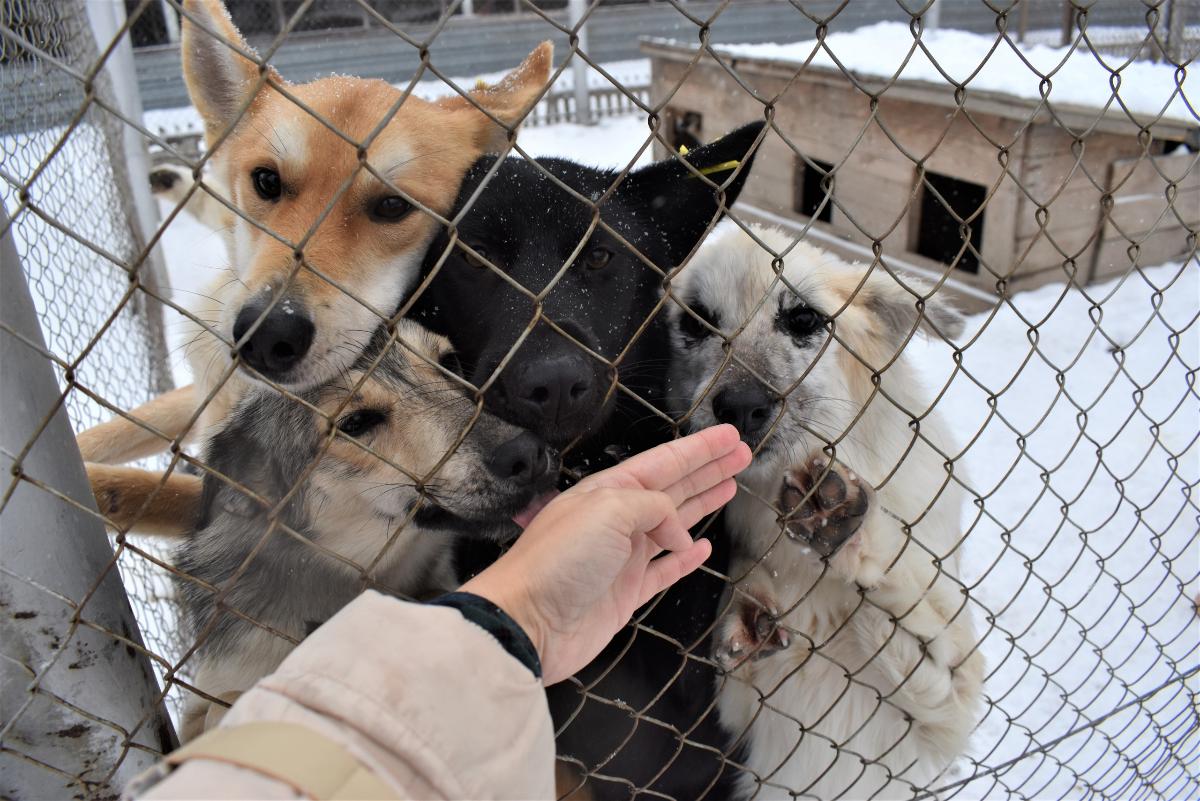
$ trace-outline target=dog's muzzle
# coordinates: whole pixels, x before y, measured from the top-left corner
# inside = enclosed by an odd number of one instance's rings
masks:
[[[237,315],[232,333],[238,348],[238,353],[247,366],[269,379],[282,382],[291,371],[301,363],[311,347],[315,334],[315,327],[302,304],[284,297],[268,310],[268,299],[260,298],[246,303]]]

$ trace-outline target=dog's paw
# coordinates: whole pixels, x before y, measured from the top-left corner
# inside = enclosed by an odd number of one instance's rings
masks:
[[[771,601],[758,598],[756,594],[751,598],[739,594],[724,617],[715,634],[714,657],[723,670],[732,671],[748,660],[758,660],[789,647],[792,641],[791,634],[779,624],[779,611]]]
[[[868,485],[847,468],[818,453],[802,465],[790,468],[785,476],[779,499],[780,507],[785,516],[786,531],[789,536],[810,548],[820,557],[832,557],[859,531],[870,507],[873,496]]]

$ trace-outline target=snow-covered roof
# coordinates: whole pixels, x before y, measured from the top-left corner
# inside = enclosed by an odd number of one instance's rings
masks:
[[[1163,121],[1190,126],[1200,125],[1197,109],[1200,97],[1187,98],[1188,84],[1172,65],[1097,55],[1082,47],[1020,46],[999,37],[946,29],[923,32],[918,46],[907,24],[885,22],[846,32],[829,33],[822,44],[814,40],[785,43],[720,45],[713,47],[722,56],[743,61],[777,62],[798,68],[807,62],[814,72],[846,71],[858,78],[876,81],[898,80],[900,85],[925,84],[952,96],[955,83],[964,84],[968,93],[999,95],[1022,100],[1021,108],[1041,99],[1043,78],[1049,78],[1048,100],[1052,107],[1066,106],[1123,115],[1122,106],[1142,123],[1154,121],[1161,113]],[[660,45],[679,46],[679,41],[649,40]]]

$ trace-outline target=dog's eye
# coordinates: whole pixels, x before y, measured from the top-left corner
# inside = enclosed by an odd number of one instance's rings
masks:
[[[384,411],[372,409],[361,409],[346,415],[336,423],[338,430],[350,437],[357,438],[361,437],[380,425],[386,422],[387,416]]]
[[[441,356],[438,361],[439,365],[450,372],[463,377],[463,366],[456,352],[452,351],[448,351]]]
[[[251,179],[256,191],[261,198],[273,201],[278,199],[282,193],[282,185],[280,176],[278,172],[268,168],[260,167],[252,171]]]
[[[587,268],[593,270],[598,270],[606,267],[615,254],[612,251],[602,247],[597,247],[590,250],[584,258],[584,263]]]
[[[404,218],[412,209],[413,205],[400,196],[389,196],[381,199],[375,203],[370,212],[370,216],[377,221],[384,222],[392,222]]]
[[[462,253],[463,258],[470,266],[478,268],[487,268],[488,265],[485,259],[490,260],[487,250],[483,247],[479,245],[472,245],[470,246],[478,255],[478,257],[464,249]]]
[[[781,313],[780,320],[782,328],[795,337],[807,337],[822,327],[825,322],[825,316],[818,311],[808,306],[799,305]]]
[[[702,304],[693,301],[687,305],[695,316],[684,311],[680,316],[679,325],[681,331],[689,340],[698,341],[712,335],[712,331],[696,318],[696,315],[714,328],[719,327],[719,317],[711,310]]]

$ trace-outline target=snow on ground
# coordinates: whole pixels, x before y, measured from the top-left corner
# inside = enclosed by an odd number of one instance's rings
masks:
[[[1037,45],[1020,46],[991,36],[949,29],[928,30],[921,35],[922,48],[917,45],[907,24],[884,22],[850,31],[830,33],[822,46],[815,39],[791,43],[721,45],[714,49],[729,56],[785,61],[798,65],[810,59],[813,66],[828,69],[845,69],[862,76],[889,80],[898,74],[902,79],[929,82],[953,90],[947,79],[966,84],[969,89],[1006,93],[1020,98],[1039,99],[1042,76],[1048,76],[1053,84],[1048,96],[1049,102],[1100,108],[1111,104],[1116,111],[1120,104],[1149,121],[1161,113],[1166,118],[1196,123],[1195,100],[1184,99],[1187,86],[1182,76],[1177,87],[1174,66],[1138,60],[1127,64],[1123,58],[1098,56],[1087,50]],[[1116,94],[1110,86],[1112,73],[1121,70]]]
[[[1170,755],[1158,737],[1195,738],[1197,677],[1165,687],[1143,707],[1136,705],[1091,728],[1088,723],[1198,666],[1200,630],[1194,604],[1200,559],[1194,486],[1200,479],[1200,400],[1194,387],[1200,352],[1197,316],[1200,293],[1200,262],[1155,267],[1081,292],[1056,283],[1016,296],[1008,306],[973,316],[958,344],[963,348],[962,369],[956,372],[949,346],[913,342],[931,387],[950,386],[939,405],[962,443],[970,443],[959,461],[982,505],[966,512],[969,529],[964,561],[989,670],[987,693],[992,705],[973,740],[972,758],[993,767],[1079,729],[1048,754],[1025,759],[1000,773],[1002,784],[1028,797],[1083,797],[1075,775],[1111,793],[1129,778],[1123,760],[1135,760],[1163,794],[1194,742]],[[1000,795],[987,777],[967,787],[965,797]]]

